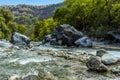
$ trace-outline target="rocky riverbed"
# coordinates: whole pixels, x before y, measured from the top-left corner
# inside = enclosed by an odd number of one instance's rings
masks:
[[[26,48],[20,47],[13,45],[7,41],[4,40],[0,41],[0,80],[120,80],[120,63],[119,61],[114,64],[106,65],[108,69],[108,70],[104,72],[102,71],[89,70],[89,69],[86,65],[87,59],[92,56],[94,56],[96,55],[96,51],[101,50],[100,48],[80,48],[82,47],[76,48],[71,47],[73,48],[54,46],[45,46],[41,45],[37,46],[35,45],[39,43],[30,44],[33,46],[30,48]],[[108,53],[118,57],[119,51],[113,50],[106,50]]]

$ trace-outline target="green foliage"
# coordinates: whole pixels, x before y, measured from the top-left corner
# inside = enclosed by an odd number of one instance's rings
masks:
[[[7,10],[0,9],[0,13],[3,18],[5,19],[5,23],[9,23],[8,22],[13,20],[13,16],[11,12]]]
[[[26,29],[27,28],[23,25],[18,24],[14,22],[13,21],[14,18],[11,12],[7,10],[0,9],[0,38],[9,39],[11,34],[16,31],[22,33],[24,33]]]
[[[51,33],[51,31],[59,24],[51,18],[49,19],[48,19],[41,21],[37,21],[35,25],[34,32],[34,37],[36,40],[40,40],[46,35],[50,33]]]
[[[25,25],[18,24],[17,28],[19,29],[17,31],[20,33],[24,33],[27,29]]]
[[[103,36],[103,31],[102,31],[103,29],[106,33],[108,30],[112,30],[113,28],[118,29],[118,26],[120,26],[119,21],[120,23],[120,4],[119,0],[65,0],[64,2],[66,6],[61,8],[58,8],[55,12],[54,17],[53,15],[54,20],[56,20],[60,23],[66,23],[76,27],[78,29],[83,31],[87,33],[89,33],[89,35],[93,35],[97,37]]]
[[[58,8],[54,14],[53,19],[58,21],[61,23],[59,24],[63,24],[68,22],[65,20],[69,20],[67,19],[68,15],[65,15],[70,13],[70,12],[68,8],[63,8],[65,7],[61,8]],[[59,20],[60,20],[61,21],[59,21]]]
[[[1,40],[4,36],[4,35],[0,30],[0,38]]]
[[[10,34],[9,29],[5,23],[4,22],[0,22],[0,32],[2,33],[2,37],[7,39],[9,36],[9,32]]]
[[[8,28],[9,28],[11,33],[16,32],[18,29],[17,25],[19,25],[17,23],[13,22],[9,22],[8,24]]]

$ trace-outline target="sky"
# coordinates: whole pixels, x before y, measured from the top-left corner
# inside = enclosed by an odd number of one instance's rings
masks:
[[[63,0],[0,0],[0,5],[15,5],[22,4],[35,5],[44,5],[53,4],[65,1]]]

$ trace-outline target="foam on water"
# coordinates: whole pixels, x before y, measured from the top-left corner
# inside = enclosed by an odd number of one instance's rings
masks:
[[[50,59],[46,58],[40,59],[29,58],[27,59],[19,60],[18,62],[22,65],[29,64],[27,63],[33,62],[37,63],[40,62],[44,62],[52,60],[53,59],[48,58]]]

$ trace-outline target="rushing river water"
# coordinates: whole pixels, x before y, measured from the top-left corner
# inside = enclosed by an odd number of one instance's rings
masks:
[[[94,48],[69,48],[57,47],[53,47],[49,46],[51,47],[40,46],[39,48],[40,48],[44,50],[48,50],[59,51],[57,50],[62,51],[66,51],[76,53],[83,53],[94,54],[95,55],[97,50],[99,50],[99,48],[95,49],[97,48],[92,49]],[[107,52],[117,57],[120,57],[120,50],[107,50]]]
[[[1,50],[0,55],[0,80],[7,80],[8,76],[10,76],[16,74],[22,76],[24,76],[30,74],[37,74],[36,68],[37,69],[38,69],[42,67],[41,63],[49,61],[55,60],[57,59],[51,56],[43,55],[45,56],[39,55],[35,52],[30,51],[32,50],[26,50],[22,49],[20,50],[14,50],[7,52],[5,52]],[[44,50],[61,51],[65,51],[78,53],[78,52],[85,53],[83,52],[90,54],[95,54],[97,49],[79,48],[65,48],[55,47],[51,47],[39,46],[41,47],[37,47],[33,49]],[[120,51],[118,51],[108,50],[109,53],[115,55],[116,57],[120,57]]]

